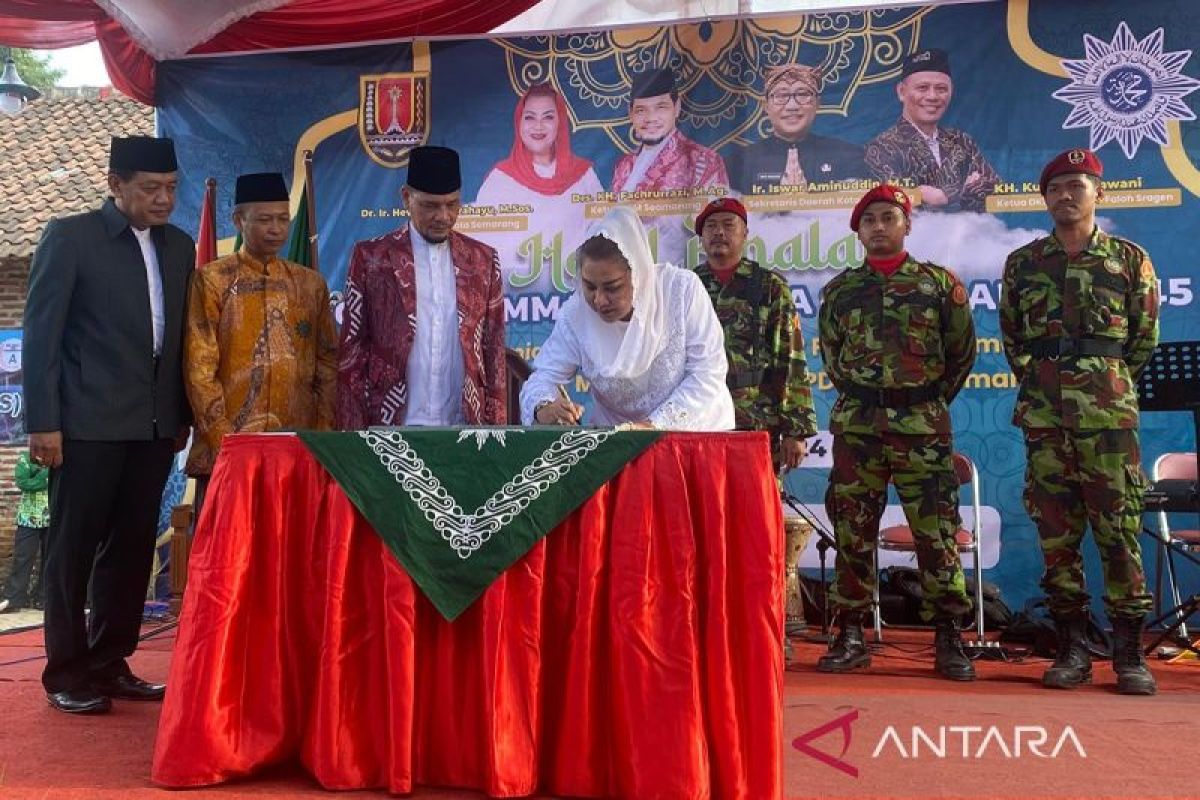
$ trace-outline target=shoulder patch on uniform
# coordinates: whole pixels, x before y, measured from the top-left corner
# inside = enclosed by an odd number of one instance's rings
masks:
[[[968,299],[965,287],[961,282],[956,282],[950,296],[951,302],[955,305],[965,305]]]

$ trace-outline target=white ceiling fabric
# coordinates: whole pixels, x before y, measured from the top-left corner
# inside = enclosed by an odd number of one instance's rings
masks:
[[[193,47],[208,40],[232,24],[252,14],[285,5],[289,0],[173,0],[167,3],[160,0],[95,0],[96,4],[123,27],[138,45],[158,61],[182,57]]]
[[[531,31],[574,30],[632,24],[665,24],[679,20],[754,14],[863,10],[875,7],[886,8],[920,5],[928,6],[964,2],[994,2],[998,0],[674,0],[544,0],[496,29],[496,33],[513,33]]]

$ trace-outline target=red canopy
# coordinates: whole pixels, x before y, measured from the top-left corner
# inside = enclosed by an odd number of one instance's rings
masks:
[[[144,103],[154,105],[156,58],[147,50],[159,50],[159,57],[179,57],[187,53],[217,53],[354,43],[455,34],[484,34],[536,4],[536,0],[291,0],[230,0],[191,7],[192,23],[196,23],[196,11],[213,10],[212,24],[220,31],[182,52],[161,51],[147,36],[155,24],[171,24],[159,10],[157,19],[140,17],[157,13],[150,3],[113,0],[0,0],[0,44],[39,49],[57,49],[99,40],[112,84],[120,91]],[[139,27],[141,20],[151,24]]]

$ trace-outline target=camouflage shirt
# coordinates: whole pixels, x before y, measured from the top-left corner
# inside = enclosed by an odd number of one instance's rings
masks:
[[[1012,422],[1024,428],[1064,428],[1074,430],[1136,428],[1139,421],[1135,379],[1157,345],[1159,300],[1155,273],[1148,255],[1134,243],[1095,230],[1085,250],[1071,258],[1054,235],[1037,240],[1009,254],[1004,271],[1000,310],[1000,319],[1006,357],[1021,385]],[[1122,343],[1123,357],[1073,356],[1034,359],[1030,353],[1031,342],[1048,337],[1107,339]]]
[[[799,321],[789,287],[781,277],[743,258],[728,285],[721,284],[707,263],[702,263],[695,270],[709,294],[723,329],[730,375],[763,370],[763,379],[760,384],[731,390],[735,406],[736,428],[746,430],[769,430],[774,436],[807,437],[816,433],[815,413]],[[760,303],[753,308],[749,298],[754,271],[762,272]]]
[[[916,261],[910,257],[889,277],[865,265],[839,274],[824,287],[819,317],[819,342],[827,374],[840,395],[831,412],[830,430],[834,433],[895,433],[911,435],[946,434],[952,432],[948,406],[963,386],[975,359],[976,346],[974,326],[964,285],[950,270],[933,264]],[[934,385],[941,397],[902,408],[885,408],[848,396],[843,389],[851,384],[874,389],[901,389]]]

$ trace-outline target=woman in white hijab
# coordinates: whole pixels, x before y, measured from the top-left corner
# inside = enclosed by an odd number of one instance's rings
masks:
[[[534,361],[533,372],[521,391],[522,423],[574,425],[581,422],[582,409],[565,398],[559,388],[580,374],[589,381],[595,406],[589,422],[604,425],[627,423],[640,427],[687,430],[728,430],[734,428],[734,409],[726,384],[727,365],[722,329],[709,298],[697,276],[689,270],[653,263],[644,227],[633,209],[617,206],[592,228],[578,253],[578,288],[562,307],[554,328]]]

